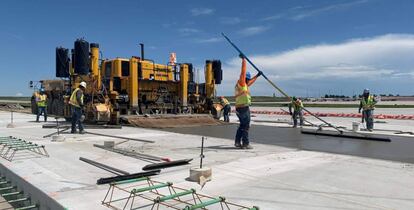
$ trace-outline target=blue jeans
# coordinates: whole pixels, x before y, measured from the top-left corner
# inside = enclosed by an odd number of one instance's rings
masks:
[[[236,114],[239,120],[240,124],[237,131],[235,139],[235,144],[239,144],[242,143],[242,145],[249,145],[249,140],[248,135],[250,124],[250,111],[248,106],[245,107],[237,108],[236,109]]]
[[[366,124],[366,128],[369,129],[373,129],[374,125],[373,112],[375,110],[363,110],[363,116],[365,120]]]
[[[303,116],[303,111],[301,110],[297,110],[299,111],[294,111],[292,116],[293,120],[294,127],[297,127],[297,118],[299,118],[300,124],[300,126],[303,126],[304,123],[302,122],[304,121]]]
[[[71,121],[72,123],[72,127],[71,131],[74,132],[76,132],[76,125],[78,125],[79,131],[83,131],[84,129],[81,121],[80,120],[80,119],[82,115],[82,110],[81,108],[72,106],[72,117]]]
[[[45,123],[47,120],[47,108],[45,107],[38,107],[37,113],[36,122],[40,122],[39,121],[40,114],[41,116],[43,112],[44,118]]]
[[[229,122],[229,114],[231,110],[231,106],[230,105],[226,105],[223,109],[223,113],[224,119],[225,122]]]

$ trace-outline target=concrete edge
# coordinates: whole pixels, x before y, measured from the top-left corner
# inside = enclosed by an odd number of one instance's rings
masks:
[[[18,175],[6,167],[1,163],[0,164],[0,170],[1,174],[11,181],[13,185],[17,186],[17,189],[21,190],[25,193],[24,194],[30,197],[33,203],[35,203],[39,205],[39,210],[65,210],[66,208],[64,207],[55,200],[39,189]]]

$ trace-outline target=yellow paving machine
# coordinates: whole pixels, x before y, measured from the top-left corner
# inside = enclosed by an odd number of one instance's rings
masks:
[[[214,103],[216,89],[216,85],[221,83],[222,79],[221,61],[217,60],[206,60],[204,72],[205,78],[205,83],[198,83],[194,80],[196,71],[191,63],[176,63],[160,64],[144,57],[144,45],[140,43],[141,49],[141,55],[124,58],[102,59],[99,44],[95,43],[89,43],[83,39],[79,39],[74,42],[74,47],[69,54],[69,49],[61,47],[56,48],[56,77],[60,79],[39,81],[48,96],[48,114],[64,117],[68,119],[71,117],[71,108],[68,102],[71,93],[83,80],[88,84],[85,93],[85,118],[88,122],[118,124],[122,118],[132,122],[143,116],[147,118],[164,120],[179,117],[184,120],[185,117],[196,118],[200,121],[212,121],[208,118],[220,116],[221,107],[218,103]],[[36,106],[35,100],[36,92],[32,98],[32,107]],[[37,111],[33,108],[33,112]]]

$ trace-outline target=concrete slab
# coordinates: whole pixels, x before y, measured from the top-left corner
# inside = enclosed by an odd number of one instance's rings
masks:
[[[300,129],[287,128],[270,126],[252,125],[249,131],[249,135],[253,145],[256,143],[274,145],[298,149],[351,155],[380,159],[414,163],[414,139],[406,137],[394,136],[390,137],[393,142],[381,142],[362,140],[357,139],[339,138],[315,135],[307,135],[301,134]],[[226,139],[233,141],[238,125],[236,124],[227,124],[229,125],[215,126],[204,126],[196,128],[173,128],[163,129],[166,131],[188,134],[200,135]]]
[[[410,148],[401,148],[402,155],[385,153],[390,156],[380,156],[381,151],[396,148],[396,145],[381,146],[365,142],[349,140],[334,140],[327,138],[301,138],[299,132],[291,129],[271,127],[252,127],[259,132],[271,132],[272,136],[259,143],[260,138],[253,138],[255,148],[251,150],[234,149],[232,138],[235,127],[222,127],[228,137],[214,137],[211,129],[206,141],[205,165],[213,169],[213,179],[202,188],[198,184],[186,181],[190,167],[198,165],[201,140],[201,135],[186,134],[140,128],[124,127],[120,129],[94,129],[93,132],[152,140],[154,144],[130,141],[120,144],[120,148],[133,150],[153,155],[169,157],[173,159],[194,158],[193,162],[189,165],[166,169],[154,179],[161,181],[170,181],[181,187],[194,188],[202,193],[214,196],[223,196],[232,202],[250,206],[256,205],[264,209],[414,209],[414,165],[410,163],[413,157],[407,153]],[[22,159],[10,162],[0,158],[0,171],[5,171],[16,179],[21,186],[41,203],[40,209],[109,209],[101,204],[107,190],[108,185],[100,186],[95,184],[98,178],[114,175],[78,160],[81,156],[131,172],[138,172],[147,162],[103,150],[92,146],[110,140],[120,143],[125,140],[91,135],[73,135],[65,133],[66,142],[52,142],[50,138],[41,137],[55,130],[41,128],[42,123],[31,122],[35,116],[24,114],[16,114],[15,123],[17,128],[7,129],[7,113],[0,112],[0,136],[13,135],[46,145],[50,158],[34,158]],[[318,145],[318,148],[336,148],[335,153],[348,153],[356,150],[359,154],[344,155],[317,151],[307,151],[311,145]],[[379,159],[390,159],[396,157],[406,160],[404,163]],[[403,146],[410,146],[409,140],[401,139]],[[378,159],[364,158],[364,150],[370,156]],[[292,135],[300,140],[292,142]],[[151,209],[147,207],[140,209]]]

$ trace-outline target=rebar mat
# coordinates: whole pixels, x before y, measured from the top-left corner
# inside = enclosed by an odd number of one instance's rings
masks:
[[[166,183],[153,180],[147,177],[133,179],[120,181],[111,183],[102,203],[105,206],[112,209],[152,209],[160,209],[160,207],[181,210],[188,210],[205,209],[209,208],[227,210],[260,210],[257,206],[249,207],[229,202],[223,197],[213,197],[197,193],[195,189],[186,189],[175,186],[170,182],[166,182]]]
[[[4,198],[4,202],[2,199],[1,203],[6,202],[7,202],[8,206],[8,207],[4,209],[26,210],[32,209],[38,209],[39,205],[32,201],[30,197],[26,195],[23,191],[19,190],[18,187],[14,186],[10,180],[0,174],[0,198]]]
[[[9,137],[0,137],[0,156],[9,161],[11,161],[15,158],[17,153],[19,152],[20,153],[29,152],[37,154],[41,156],[49,157],[44,145],[39,145],[32,142],[17,138],[12,136],[7,136]],[[19,156],[26,159],[34,156]]]

